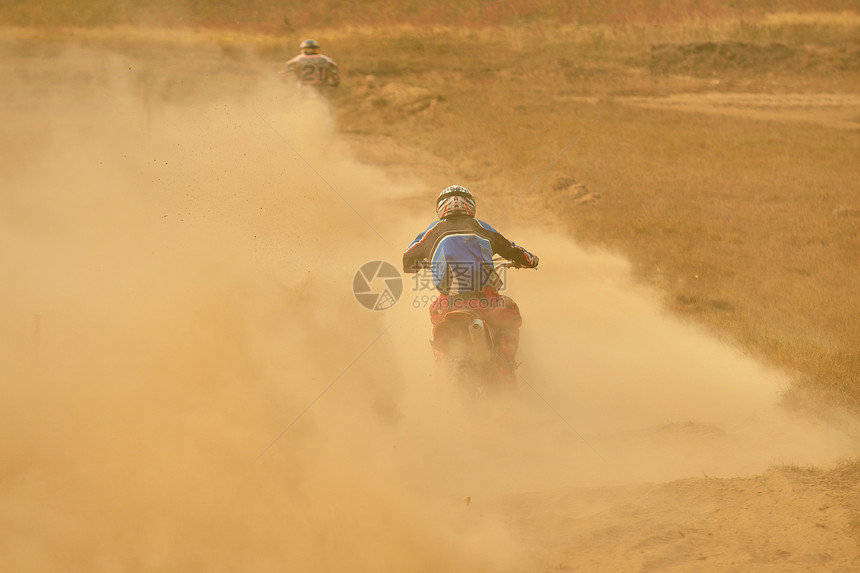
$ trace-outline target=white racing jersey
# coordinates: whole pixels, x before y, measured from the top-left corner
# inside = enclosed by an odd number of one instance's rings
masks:
[[[300,54],[286,63],[281,70],[282,75],[291,73],[295,75],[297,81],[300,85],[317,87],[328,86],[337,86],[341,82],[337,64],[330,58],[321,54],[314,54],[310,55]]]

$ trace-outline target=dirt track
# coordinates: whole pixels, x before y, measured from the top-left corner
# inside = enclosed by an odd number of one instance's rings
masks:
[[[840,533],[851,528],[851,516],[842,503],[800,470],[771,470],[759,477],[731,479],[689,479],[660,484],[607,489],[563,490],[510,496],[504,503],[510,518],[521,524],[529,542],[542,551],[551,571],[554,564],[558,570],[677,571],[703,570],[712,571],[849,571],[857,567],[856,540]]]
[[[762,120],[781,122],[801,121],[829,127],[855,130],[860,128],[860,96],[848,94],[784,94],[706,93],[704,94],[681,94],[659,98],[649,97],[639,97],[621,98],[621,102],[634,105],[696,113],[718,114]]]
[[[860,96],[849,94],[769,94],[713,92],[711,93],[684,93],[658,97],[635,96],[614,98],[613,102],[629,105],[691,113],[712,114],[778,122],[804,122],[822,126],[853,130],[860,128]],[[572,100],[596,104],[600,99],[593,97],[572,97],[556,96],[559,101]]]
[[[611,253],[581,248],[564,235],[524,225],[501,230],[542,256],[540,272],[514,274],[510,289],[524,311],[522,387],[515,394],[482,404],[469,403],[434,384],[425,314],[405,297],[391,313],[367,313],[349,292],[354,271],[367,259],[393,260],[430,219],[422,173],[457,170],[439,159],[383,139],[341,138],[325,102],[285,92],[283,86],[267,81],[240,96],[163,103],[149,99],[122,74],[126,62],[110,56],[96,80],[82,73],[43,97],[4,102],[3,118],[23,136],[4,137],[0,205],[0,262],[7,271],[0,296],[3,383],[0,427],[7,438],[0,447],[0,568],[10,570],[443,571],[851,571],[860,568],[856,465],[819,472],[856,453],[856,422],[849,418],[828,421],[784,410],[778,403],[787,378],[662,310],[654,293],[632,280],[629,262]]]

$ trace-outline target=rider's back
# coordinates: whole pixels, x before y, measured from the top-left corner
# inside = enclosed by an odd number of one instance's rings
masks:
[[[481,291],[493,277],[493,255],[498,254],[522,265],[529,265],[532,255],[507,239],[487,223],[470,216],[452,216],[435,222],[416,238],[404,254],[403,263],[405,272],[414,272],[422,265],[422,261],[429,261],[435,283],[440,292],[470,292]]]
[[[337,66],[331,58],[321,54],[300,54],[285,64],[285,69],[292,71],[295,75],[298,82],[303,85],[312,86],[337,85],[339,82],[339,76],[337,72]]]

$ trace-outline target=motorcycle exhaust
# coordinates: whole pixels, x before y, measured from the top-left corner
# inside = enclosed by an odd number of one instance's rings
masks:
[[[492,346],[492,341],[488,331],[486,323],[483,320],[475,318],[469,322],[469,332],[473,345],[474,350],[478,352],[481,355],[489,353]]]

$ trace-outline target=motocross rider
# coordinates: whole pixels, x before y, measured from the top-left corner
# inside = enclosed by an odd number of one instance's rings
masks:
[[[299,44],[301,53],[284,64],[278,74],[285,77],[290,74],[294,75],[298,84],[304,86],[318,88],[334,87],[340,85],[340,77],[338,65],[330,57],[320,54],[320,45],[316,40],[308,39]]]
[[[519,340],[519,330],[522,320],[518,307],[512,299],[497,292],[500,281],[494,269],[492,257],[497,253],[521,268],[537,268],[539,260],[537,256],[511,242],[487,223],[475,218],[476,204],[470,190],[458,185],[452,185],[442,191],[435,202],[438,218],[425,231],[418,235],[403,255],[403,270],[409,274],[429,267],[434,285],[440,293],[429,309],[433,328],[444,321],[448,311],[460,308],[474,310],[496,330],[498,336],[496,349],[511,367],[516,367],[515,358]]]

